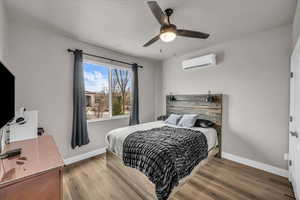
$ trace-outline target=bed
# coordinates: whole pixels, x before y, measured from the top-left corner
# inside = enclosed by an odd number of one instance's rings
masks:
[[[167,115],[174,114],[197,114],[199,118],[209,120],[214,122],[214,126],[209,128],[193,127],[189,128],[185,128],[167,124],[163,121],[159,121],[141,124],[134,126],[120,128],[111,131],[106,135],[107,145],[107,166],[110,168],[130,186],[143,199],[152,200],[154,199],[165,200],[172,196],[186,181],[198,169],[214,156],[221,157],[221,149],[222,143],[221,139],[222,121],[222,95],[210,94],[208,95],[170,95],[166,97],[166,111]],[[165,145],[161,148],[155,144],[160,142],[163,141]],[[176,157],[176,162],[171,161]]]

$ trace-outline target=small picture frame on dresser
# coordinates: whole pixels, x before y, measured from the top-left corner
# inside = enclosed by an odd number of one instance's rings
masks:
[[[167,117],[166,115],[162,115],[157,117],[157,121],[164,121],[168,118]]]

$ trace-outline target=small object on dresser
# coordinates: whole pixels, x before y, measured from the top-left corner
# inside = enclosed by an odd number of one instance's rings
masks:
[[[38,127],[38,136],[40,136],[44,135],[44,131],[45,132],[43,127]]]
[[[21,165],[26,164],[22,161],[17,160],[16,163],[17,165]]]
[[[18,155],[21,154],[22,149],[20,148],[16,149],[10,150],[0,155],[0,159],[3,159],[13,157]]]
[[[167,117],[166,115],[162,115],[156,118],[158,119],[156,120],[160,121],[164,121],[168,118]]]

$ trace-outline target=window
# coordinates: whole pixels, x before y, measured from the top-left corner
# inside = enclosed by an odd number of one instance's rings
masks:
[[[107,64],[103,64],[92,61],[85,60],[83,64],[84,70],[85,91],[86,103],[86,110],[87,120],[102,120],[128,116],[130,111],[131,103],[131,72],[129,69],[111,65]]]

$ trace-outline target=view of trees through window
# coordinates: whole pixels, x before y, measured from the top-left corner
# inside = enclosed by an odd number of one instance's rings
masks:
[[[120,68],[108,66],[100,64],[96,64],[88,62],[84,62],[84,76],[85,86],[86,108],[87,120],[98,119],[109,119],[115,116],[128,115],[130,111],[131,101],[130,103],[131,95],[131,73],[128,69],[124,68]]]
[[[131,85],[130,79],[130,75],[128,70],[116,69],[112,69],[111,87],[112,97],[112,114],[113,116],[123,114],[129,114],[130,110],[130,99],[131,89],[130,85]]]

